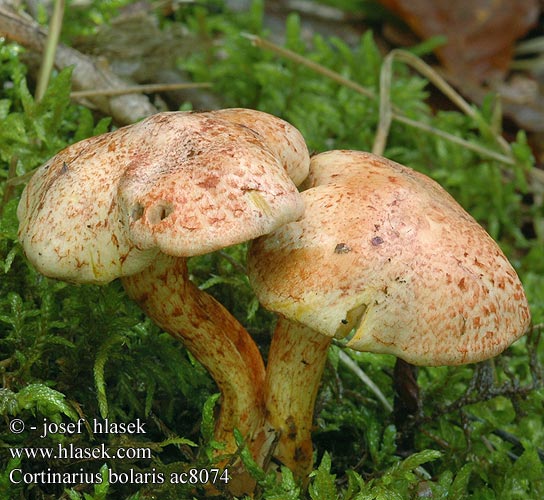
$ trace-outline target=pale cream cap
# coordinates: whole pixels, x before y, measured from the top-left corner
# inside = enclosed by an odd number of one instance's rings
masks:
[[[28,258],[39,271],[48,276],[70,281],[102,283],[138,272],[148,266],[158,252],[179,256],[190,256],[209,252],[254,238],[298,217],[304,211],[301,197],[286,171],[283,158],[277,157],[269,144],[283,138],[262,136],[249,127],[218,117],[216,113],[169,112],[156,114],[136,124],[76,143],[62,151],[39,169],[24,190],[18,210],[20,224],[19,237]],[[302,158],[299,163],[309,162],[307,150],[298,148]],[[276,122],[276,117],[261,113],[261,119]]]

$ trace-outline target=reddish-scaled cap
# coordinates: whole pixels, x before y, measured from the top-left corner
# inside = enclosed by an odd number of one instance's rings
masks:
[[[266,115],[262,112],[244,108],[230,108],[209,112],[215,117],[245,126],[260,136],[275,156],[279,158],[284,168],[293,182],[298,186],[305,180],[308,174],[310,161],[307,146],[300,132],[288,122],[272,115]]]
[[[393,354],[415,364],[426,365],[459,364],[479,361],[498,354],[524,333],[530,321],[530,315],[524,291],[516,273],[498,246],[479,224],[437,183],[416,171],[371,154],[351,151],[331,151],[313,157],[303,197],[305,205],[304,216],[253,242],[249,255],[248,270],[251,283],[264,306],[325,335],[342,338],[353,332],[347,346],[357,350]]]
[[[28,258],[39,271],[48,276],[71,281],[101,283],[138,272],[148,266],[158,252],[179,256],[197,255],[245,241],[266,233],[299,216],[303,210],[301,198],[285,167],[287,156],[278,156],[278,148],[271,146],[285,139],[286,149],[298,137],[292,156],[300,166],[309,163],[308,152],[298,131],[287,123],[265,113],[251,111],[251,123],[242,126],[244,114],[237,109],[240,123],[222,117],[218,112],[202,113],[173,112],[156,114],[134,125],[79,142],[63,150],[38,170],[24,190],[18,210],[20,224],[19,237]]]

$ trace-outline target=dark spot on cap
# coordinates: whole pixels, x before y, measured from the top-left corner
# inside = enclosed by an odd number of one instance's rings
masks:
[[[344,243],[340,243],[338,244],[337,244],[334,250],[334,253],[339,254],[349,253],[351,251],[351,247]]]
[[[384,243],[384,240],[380,236],[376,236],[371,239],[371,244],[374,246],[378,246]]]

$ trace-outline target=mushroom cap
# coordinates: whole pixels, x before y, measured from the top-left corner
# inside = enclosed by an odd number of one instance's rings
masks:
[[[308,174],[310,161],[307,146],[300,132],[288,122],[272,115],[268,115],[260,111],[243,108],[231,108],[213,111],[209,113],[219,118],[248,127],[262,137],[275,156],[279,158],[284,168],[293,182],[298,186],[305,180]],[[267,115],[267,119],[263,119],[263,115]]]
[[[168,112],[154,115],[136,124],[79,142],[65,149],[37,170],[24,191],[18,208],[19,238],[30,261],[43,274],[68,281],[102,283],[138,272],[148,266],[158,252],[184,257],[206,253],[262,235],[299,216],[303,209],[301,197],[284,167],[284,161],[268,143],[282,140],[281,130],[268,127],[280,137],[265,137],[250,127],[220,117],[215,113]],[[252,122],[271,120],[275,125],[278,119],[264,113],[252,112]],[[308,152],[297,143],[298,163],[309,163]],[[295,137],[299,132],[285,124],[285,130]]]
[[[248,270],[250,281],[260,301],[265,307],[328,336],[344,337],[354,331],[347,345],[356,350],[392,354],[417,365],[438,365],[476,362],[498,354],[524,333],[530,321],[530,315],[524,291],[516,273],[498,246],[479,224],[437,183],[416,171],[372,154],[352,151],[332,151],[313,156],[304,193],[305,212],[302,217],[253,242],[248,257]]]

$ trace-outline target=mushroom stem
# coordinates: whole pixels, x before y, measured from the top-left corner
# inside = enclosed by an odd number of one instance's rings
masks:
[[[215,431],[215,439],[226,444],[223,454],[234,454],[237,449],[232,430],[237,428],[251,445],[254,432],[263,425],[264,406],[262,390],[264,382],[264,364],[258,348],[243,326],[218,302],[210,295],[198,289],[189,279],[186,259],[159,254],[152,264],[137,274],[122,278],[123,285],[129,296],[136,301],[154,322],[173,336],[183,341],[184,345],[208,371],[215,381],[222,394],[221,408]]]
[[[268,423],[280,436],[272,456],[289,468],[297,478],[305,479],[312,469],[313,461],[313,449],[311,435],[314,407],[331,340],[330,337],[317,334],[314,330],[281,317],[280,316],[272,340],[268,358],[265,387],[265,400]]]
[[[419,386],[417,381],[418,367],[398,357],[396,361],[393,374],[393,384],[395,392],[393,417],[397,432],[397,451],[400,453],[409,453],[414,449],[415,429],[415,423],[417,418],[420,414],[422,407],[422,403]]]

